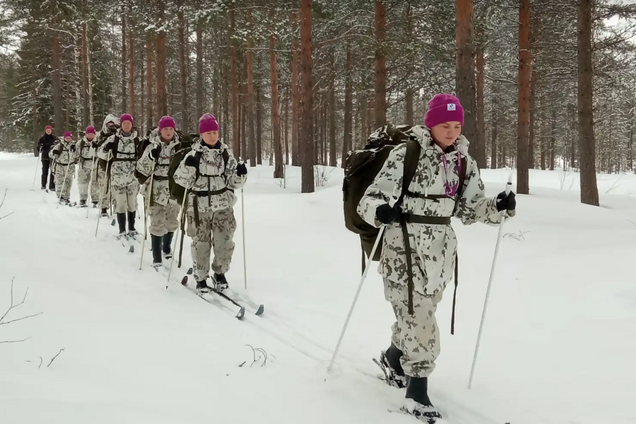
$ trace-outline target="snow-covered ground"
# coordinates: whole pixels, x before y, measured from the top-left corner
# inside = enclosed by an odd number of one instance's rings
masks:
[[[260,319],[249,312],[241,323],[228,311],[203,302],[178,284],[185,270],[175,268],[167,290],[164,276],[150,269],[151,255],[147,250],[141,271],[139,250],[131,255],[114,238],[116,229],[104,218],[95,238],[96,211],[57,206],[55,195],[31,190],[36,157],[0,154],[0,194],[9,189],[0,216],[14,212],[0,222],[0,317],[9,306],[12,278],[15,298],[19,302],[28,288],[26,302],[8,315],[4,321],[42,312],[37,316],[0,327],[0,341],[30,338],[22,343],[0,344],[0,422],[9,424],[242,423],[416,423],[413,417],[388,412],[399,408],[404,394],[374,378],[379,371],[370,359],[388,346],[393,312],[383,297],[381,279],[375,270],[369,273],[331,376],[325,372],[360,277],[359,240],[345,229],[342,214],[341,169],[330,170],[326,185],[313,194],[300,194],[300,170],[288,167],[287,189],[271,178],[272,167],[251,168],[244,194],[248,290],[244,290],[240,199],[235,211],[239,223],[234,260],[228,278],[235,291],[265,304],[265,314]],[[460,285],[458,289],[456,335],[449,335],[452,293],[448,291],[437,312],[442,334],[442,352],[431,380],[431,397],[451,424],[564,424],[634,424],[635,418],[636,380],[632,364],[636,354],[636,276],[632,262],[636,256],[636,175],[599,175],[602,208],[580,205],[577,174],[531,170],[531,196],[518,196],[518,216],[506,223],[473,388],[466,389],[498,228],[455,224],[460,244]],[[502,190],[510,170],[485,170],[482,175],[490,196]],[[267,351],[268,358],[255,361],[250,345]],[[185,239],[184,263],[190,264],[189,239]],[[71,200],[79,200],[75,185]]]

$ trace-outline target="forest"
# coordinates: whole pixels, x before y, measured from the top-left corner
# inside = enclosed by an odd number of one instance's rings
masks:
[[[79,136],[88,124],[99,129],[106,114],[132,113],[136,126],[144,135],[163,115],[173,115],[181,132],[195,134],[199,117],[206,112],[214,113],[220,124],[222,141],[252,166],[265,163],[274,166],[274,178],[283,178],[286,165],[302,167],[302,192],[314,192],[325,167],[342,166],[348,151],[363,148],[371,131],[385,124],[422,124],[428,101],[438,92],[456,93],[466,110],[465,136],[480,168],[516,168],[518,193],[529,193],[529,169],[560,169],[581,174],[581,202],[598,206],[597,173],[634,172],[634,125],[636,109],[636,1],[598,0],[251,0],[0,0],[0,151],[32,151],[45,125],[53,125],[58,136],[67,129]]]

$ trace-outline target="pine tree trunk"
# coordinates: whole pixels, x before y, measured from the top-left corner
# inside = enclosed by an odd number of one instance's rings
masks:
[[[234,155],[239,156],[245,156],[245,152],[241,150],[241,145],[239,135],[240,128],[239,123],[240,118],[239,115],[239,95],[238,80],[236,43],[233,39],[235,31],[235,15],[234,10],[229,10],[230,28],[230,43],[231,65],[232,93],[232,101],[233,147]]]
[[[203,115],[203,99],[204,95],[203,72],[203,23],[202,19],[197,20],[196,33],[196,113],[196,117],[197,123],[199,118]],[[231,9],[230,14],[231,29],[233,32],[234,26],[234,11]],[[236,65],[236,60],[234,48],[232,46],[232,55],[233,72]],[[234,154],[238,156],[240,154],[236,143],[234,143]],[[233,114],[233,121],[234,123],[238,122],[238,118],[234,112]],[[232,81],[234,84],[234,76]]]
[[[540,107],[540,119],[541,125],[539,146],[540,144],[540,166],[543,171],[547,169],[546,165],[548,141],[549,137],[547,136],[548,128],[546,124],[546,113],[545,113],[547,106],[545,103],[544,98],[541,98]]]
[[[329,90],[329,165],[333,167],[337,167],[336,130],[336,106],[335,83],[336,70],[335,63],[335,49],[331,48],[331,72]]]
[[[134,51],[135,38],[133,34],[133,26],[129,25],[128,41],[129,45],[129,65],[128,88],[128,93],[130,101],[130,104],[128,112],[135,118],[136,117],[135,102],[135,49]]]
[[[581,203],[599,206],[599,198],[597,184],[595,164],[595,151],[593,101],[593,79],[592,56],[592,18],[593,0],[580,0],[578,15],[578,106],[580,183]]]
[[[61,48],[59,34],[57,31],[53,30],[51,33],[52,65],[52,75],[53,95],[54,121],[55,131],[57,135],[61,135],[63,132],[63,117],[62,98],[61,75]]]
[[[479,146],[479,141],[477,136],[476,113],[476,94],[474,64],[475,62],[475,54],[473,44],[473,0],[456,0],[456,44],[457,48],[456,81],[456,89],[457,95],[464,109],[464,125],[462,129],[463,135],[471,142],[469,148],[469,153],[475,160],[479,168],[486,168],[485,146]]]
[[[551,132],[549,148],[549,169],[553,171],[555,166],[555,153],[556,131],[556,127],[557,113],[556,108],[552,107],[552,111],[551,128]]]
[[[90,107],[89,103],[90,103],[88,84],[88,44],[87,5],[87,0],[82,0],[82,11],[81,56],[81,63],[82,107],[83,114],[82,116],[83,124],[87,125],[92,124],[91,120]]]
[[[353,109],[352,94],[353,89],[352,84],[352,77],[351,73],[352,69],[352,54],[349,43],[347,46],[345,72],[345,93],[344,116],[344,132],[341,167],[345,168],[345,161],[349,150],[352,149],[352,113]]]
[[[178,30],[179,48],[180,75],[181,107],[181,129],[184,134],[189,134],[189,129],[188,105],[187,82],[187,70],[186,47],[187,40],[186,39],[186,32],[184,15],[183,10],[184,5],[182,0],[181,0],[179,5],[178,18],[178,22],[179,26]]]
[[[486,161],[486,156],[485,152],[486,140],[485,111],[484,101],[485,95],[485,65],[484,50],[480,47],[477,52],[476,65],[477,76],[476,83],[476,121],[477,138],[476,140],[479,147],[484,149],[483,155],[484,159],[484,168],[487,166]]]
[[[301,0],[301,5],[300,9],[301,17],[301,62],[302,96],[302,147],[303,151],[302,164],[302,174],[301,193],[311,193],[315,191],[314,174],[314,154],[315,148],[314,144],[313,112],[313,85],[312,70],[313,66],[312,49],[312,0]]]
[[[157,83],[156,87],[157,95],[157,108],[158,118],[167,115],[166,74],[166,35],[165,30],[161,30],[157,33],[156,44],[157,53],[156,60]],[[165,5],[164,0],[158,0],[159,24],[162,25],[165,21]]]
[[[519,12],[519,49],[518,116],[517,153],[517,192],[521,194],[529,194],[528,147],[528,142],[530,119],[530,89],[531,65],[530,42],[530,0],[521,0]]]
[[[377,43],[375,51],[375,126],[379,127],[387,123],[386,115],[387,104],[386,101],[386,58],[384,50],[384,43],[386,36],[386,8],[383,0],[375,0],[375,38]]]
[[[291,133],[292,143],[292,166],[300,166],[302,162],[302,151],[300,148],[299,131],[300,117],[300,103],[299,80],[300,52],[300,42],[297,36],[299,17],[295,11],[291,13],[292,35],[293,39],[292,46],[291,71],[291,85],[292,107],[292,128]]]
[[[255,167],[257,163],[256,144],[254,129],[254,88],[253,65],[253,43],[251,33],[253,29],[252,24],[252,9],[247,9],[247,25],[249,33],[247,40],[246,62],[247,70],[247,113],[249,136],[249,155],[250,167]]]
[[[127,23],[125,6],[122,3],[121,18],[121,43],[122,47],[121,54],[121,95],[122,105],[121,110],[124,112],[128,112],[128,106],[127,99],[128,101],[127,88],[127,68],[126,64],[127,60],[127,46],[126,41],[127,27]]]
[[[284,127],[284,134],[285,156],[285,162],[284,160],[285,166],[289,164],[290,157],[289,140],[289,90],[288,88],[285,98],[285,104]],[[284,176],[284,167],[283,169],[283,178]]]
[[[148,130],[154,126],[153,111],[153,73],[152,69],[153,57],[153,37],[151,33],[147,33],[146,38],[146,99],[145,97],[146,105],[146,124]]]
[[[491,124],[492,129],[491,132],[491,169],[495,169],[498,168],[497,142],[498,132],[498,109],[497,92],[495,92],[492,99]]]
[[[255,84],[255,100],[256,116],[255,120],[256,132],[256,144],[257,164],[260,165],[262,164],[262,108],[261,93],[260,84]]]
[[[274,158],[274,178],[283,178],[283,164],[281,140],[280,127],[280,113],[278,87],[277,72],[277,68],[276,39],[273,33],[269,38],[270,48],[270,69],[271,91],[271,99],[272,103],[271,108],[271,121],[273,136]],[[273,21],[275,17],[275,12],[272,8],[269,15],[270,19]]]

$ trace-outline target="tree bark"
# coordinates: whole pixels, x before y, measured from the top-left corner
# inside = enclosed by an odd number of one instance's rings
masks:
[[[336,74],[335,59],[335,48],[332,48],[330,54],[330,73],[331,71],[329,87],[329,165],[333,167],[337,167],[336,130],[336,106],[335,83]]]
[[[129,44],[129,65],[128,88],[128,93],[130,101],[128,112],[134,117],[136,116],[135,105],[135,52],[134,48],[135,42],[135,38],[133,33],[134,27],[129,24],[128,42]]]
[[[291,85],[292,107],[292,126],[291,135],[292,143],[292,166],[299,166],[302,162],[302,152],[300,148],[299,131],[300,100],[299,85],[300,43],[299,39],[297,36],[299,17],[295,11],[293,11],[290,18],[292,26],[292,34],[293,39],[292,46],[291,71]]]
[[[498,151],[497,147],[498,127],[498,109],[497,94],[495,90],[492,101],[491,122],[491,128],[492,126],[491,135],[491,169],[495,169],[498,168]]]
[[[62,98],[61,75],[61,46],[58,32],[54,30],[55,31],[51,31],[52,67],[53,102],[54,110],[54,123],[56,134],[61,135],[63,131],[63,117]]]
[[[203,72],[203,22],[200,18],[196,24],[196,104],[196,117],[197,121],[203,114],[203,99],[204,95]],[[235,70],[236,64],[236,60],[235,51],[232,43],[231,53],[232,55],[232,69]],[[230,12],[231,32],[234,28],[234,12],[232,9]],[[234,143],[234,154],[238,156],[240,152]],[[235,124],[238,120],[233,111],[233,121]],[[233,95],[234,93],[234,78],[233,76]]]
[[[479,141],[477,136],[476,117],[475,113],[476,105],[475,72],[474,73],[475,54],[473,44],[473,0],[456,0],[456,44],[457,48],[456,67],[456,92],[464,110],[464,125],[462,129],[463,135],[471,142],[469,148],[469,153],[475,160],[479,168],[486,168],[485,146],[479,146]]]
[[[84,126],[91,124],[90,111],[90,99],[88,93],[88,44],[87,37],[88,39],[87,18],[88,20],[87,11],[87,0],[82,0],[82,12],[81,57],[81,72],[82,94],[82,109],[83,113],[82,118]]]
[[[125,6],[122,3],[121,14],[121,41],[122,45],[121,56],[121,86],[122,112],[128,112],[127,93],[127,68],[126,64],[127,58],[127,44],[126,46],[127,23]]]
[[[241,145],[239,135],[240,128],[239,123],[239,93],[238,80],[236,43],[233,38],[235,31],[235,13],[232,9],[229,11],[230,29],[230,42],[231,64],[232,96],[232,102],[233,144],[233,152],[235,156],[245,155],[245,152],[241,152]],[[201,85],[202,83],[202,69],[201,71]]]
[[[477,76],[476,85],[476,124],[477,136],[476,141],[480,149],[484,149],[483,155],[484,159],[483,167],[487,167],[486,160],[486,156],[485,152],[486,140],[485,113],[484,98],[485,100],[485,65],[484,50],[480,47],[477,52],[476,65]]]
[[[256,134],[256,143],[257,164],[260,165],[262,164],[262,108],[261,93],[260,84],[255,84],[255,104],[256,116],[255,120]]]
[[[519,64],[518,87],[518,123],[517,146],[517,192],[521,194],[529,194],[528,147],[528,142],[530,118],[530,91],[531,63],[530,40],[530,0],[521,0],[519,12]]]
[[[578,106],[580,182],[581,203],[599,206],[599,199],[596,176],[595,159],[596,158],[594,132],[593,97],[592,37],[593,0],[580,0],[578,15]]]
[[[352,53],[349,43],[347,46],[345,72],[345,93],[344,116],[344,133],[342,155],[341,165],[344,169],[348,151],[352,149],[352,113],[353,107],[352,96],[353,92],[352,81]]]
[[[312,70],[313,66],[312,49],[312,0],[301,0],[301,5],[300,9],[301,17],[301,48],[302,92],[302,146],[303,150],[302,167],[302,174],[301,193],[311,193],[315,191],[314,174],[314,147],[313,108],[313,85]]]
[[[254,129],[254,92],[253,69],[253,43],[251,33],[253,29],[252,24],[252,9],[247,9],[247,26],[249,34],[247,38],[246,67],[247,65],[247,113],[249,136],[249,155],[250,167],[255,167],[257,162],[256,149],[256,143]]]
[[[188,103],[187,84],[187,70],[186,47],[187,40],[186,39],[186,32],[184,15],[183,10],[184,5],[182,0],[181,0],[179,5],[178,16],[178,22],[179,26],[178,30],[179,48],[180,74],[181,104],[181,129],[184,134],[188,134],[189,130]]]
[[[386,8],[384,4],[384,0],[375,0],[375,37],[376,41],[375,58],[375,126],[379,127],[387,123],[386,112],[387,106],[386,99],[386,59],[384,51],[384,43],[386,36]]]
[[[157,54],[156,59],[156,67],[157,79],[156,83],[157,99],[157,108],[158,116],[161,117],[167,115],[166,77],[166,34],[164,30],[160,30],[157,34],[156,43]],[[158,1],[159,23],[161,26],[165,21],[165,5],[163,0]]]
[[[280,127],[280,113],[278,87],[277,72],[277,55],[275,50],[277,41],[273,33],[272,33],[269,40],[270,46],[270,69],[271,91],[271,99],[272,103],[271,108],[271,121],[273,137],[274,157],[274,178],[283,178],[283,164]],[[275,15],[275,10],[271,9],[269,14],[270,20],[274,21]]]
[[[152,70],[153,56],[153,37],[151,32],[146,35],[146,100],[146,125],[148,130],[154,126],[153,111],[153,74]],[[146,1],[149,3],[149,0]]]

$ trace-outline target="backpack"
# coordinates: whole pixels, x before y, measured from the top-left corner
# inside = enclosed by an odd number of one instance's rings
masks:
[[[376,176],[382,168],[391,151],[398,145],[406,143],[406,150],[402,191],[396,205],[400,205],[414,175],[419,161],[420,145],[416,138],[411,136],[407,132],[412,126],[395,126],[388,124],[374,131],[368,138],[364,149],[349,152],[345,161],[345,175],[342,188],[343,192],[345,226],[350,231],[359,235],[363,252],[363,268],[365,255],[369,258],[380,230],[364,221],[357,212],[358,205],[366,190],[373,182]],[[382,243],[380,242],[371,261],[379,261],[382,250]]]
[[[175,153],[170,160],[170,164],[168,174],[169,188],[170,196],[177,201],[180,205],[183,204],[186,189],[174,181],[174,174],[185,157],[192,149],[193,144],[198,140],[199,136],[195,134],[190,134],[182,137],[179,144],[175,149]],[[196,160],[196,172],[195,181],[199,178],[200,174],[199,165],[201,158],[202,152],[197,151],[194,156]],[[224,149],[222,155],[224,162],[224,170],[229,159],[229,153]]]
[[[136,146],[136,157],[138,161],[141,158],[145,150],[151,143],[149,137],[145,137],[139,141]],[[135,168],[134,174],[138,181],[141,186],[148,180],[150,176],[147,176],[141,173]]]

